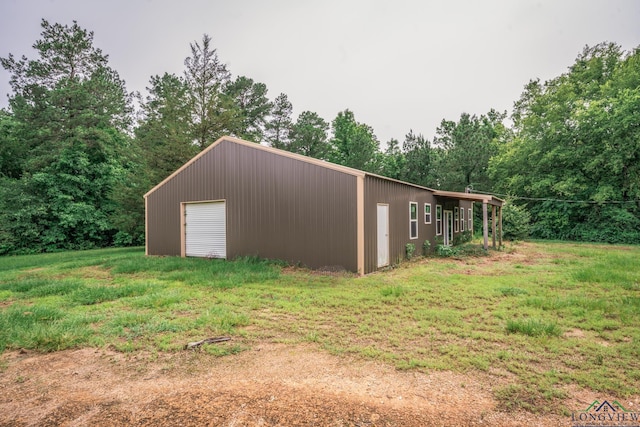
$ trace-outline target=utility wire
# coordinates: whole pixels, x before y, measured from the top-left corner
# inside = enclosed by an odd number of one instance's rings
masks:
[[[514,199],[530,201],[546,201],[559,202],[570,203],[593,204],[625,204],[630,203],[637,204],[640,200],[616,201],[604,201],[582,200],[557,199],[555,198],[538,198],[518,196],[497,193],[480,191],[478,190],[468,189],[469,192],[474,193],[490,195],[507,198]]]

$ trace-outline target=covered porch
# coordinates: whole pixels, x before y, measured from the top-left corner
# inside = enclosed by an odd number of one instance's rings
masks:
[[[503,227],[502,212],[503,200],[494,196],[488,195],[467,193],[435,190],[434,195],[442,198],[456,200],[465,200],[475,202],[482,203],[483,225],[483,246],[486,251],[489,247],[488,238],[489,240],[489,206],[491,206],[492,240],[492,248],[502,247],[502,234]]]

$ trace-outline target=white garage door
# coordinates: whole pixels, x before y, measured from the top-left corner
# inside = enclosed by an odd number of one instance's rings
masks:
[[[226,226],[225,201],[219,202],[195,203],[185,204],[185,250],[186,256],[216,258],[226,258]]]

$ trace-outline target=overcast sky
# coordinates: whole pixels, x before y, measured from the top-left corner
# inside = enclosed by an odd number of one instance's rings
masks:
[[[74,19],[84,28],[94,31],[94,44],[109,55],[111,65],[127,83],[128,90],[145,92],[150,76],[166,72],[182,74],[184,58],[190,54],[189,44],[209,33],[220,58],[234,75],[244,75],[266,84],[271,100],[284,91],[293,105],[295,116],[305,110],[315,111],[328,121],[347,108],[353,111],[357,120],[372,126],[382,145],[391,138],[402,140],[410,128],[432,140],[441,119],[457,120],[461,113],[484,114],[492,108],[509,111],[531,78],[550,79],[566,71],[584,46],[606,41],[616,42],[628,51],[640,45],[640,0],[453,1],[365,0],[230,0],[226,1],[110,0],[0,0],[0,58],[9,55],[34,57],[32,45],[40,36],[40,19],[70,25]],[[10,92],[8,73],[3,68],[0,72],[0,108],[8,105],[6,94]]]

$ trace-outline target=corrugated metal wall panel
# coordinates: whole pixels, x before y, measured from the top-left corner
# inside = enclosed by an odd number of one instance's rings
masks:
[[[429,240],[433,246],[435,239],[435,221],[432,220],[431,224],[425,224],[424,217],[424,203],[432,203],[433,213],[435,209],[435,199],[432,192],[397,182],[387,180],[372,176],[366,176],[365,181],[365,274],[377,270],[377,203],[389,204],[389,255],[391,265],[399,262],[405,257],[406,243],[413,243],[416,248],[416,254],[421,254],[424,240]],[[418,202],[418,239],[410,239],[409,202]]]
[[[438,203],[443,205],[443,209],[453,210],[455,206],[467,209],[472,207],[473,202],[440,197],[436,198],[431,191],[418,188],[412,186],[368,175],[365,179],[365,274],[377,270],[377,203],[389,204],[389,241],[390,263],[397,263],[406,257],[406,243],[414,243],[416,250],[416,254],[420,254],[425,240],[429,240],[432,248],[435,247],[436,232],[435,207]],[[418,239],[410,239],[409,202],[416,202],[418,206]],[[430,203],[432,211],[432,220],[430,224],[425,224],[424,213],[424,203]]]
[[[175,205],[175,185],[172,181],[168,181],[160,190],[155,192],[147,198],[147,246],[149,255],[181,255],[181,250],[180,243],[181,239],[180,232],[180,205]]]
[[[226,199],[227,219],[227,257],[254,255],[267,258],[281,259],[315,268],[328,267],[341,267],[351,271],[357,271],[356,222],[356,177],[348,174],[231,142],[223,141],[147,197],[148,214],[148,254],[180,255],[180,203]]]

